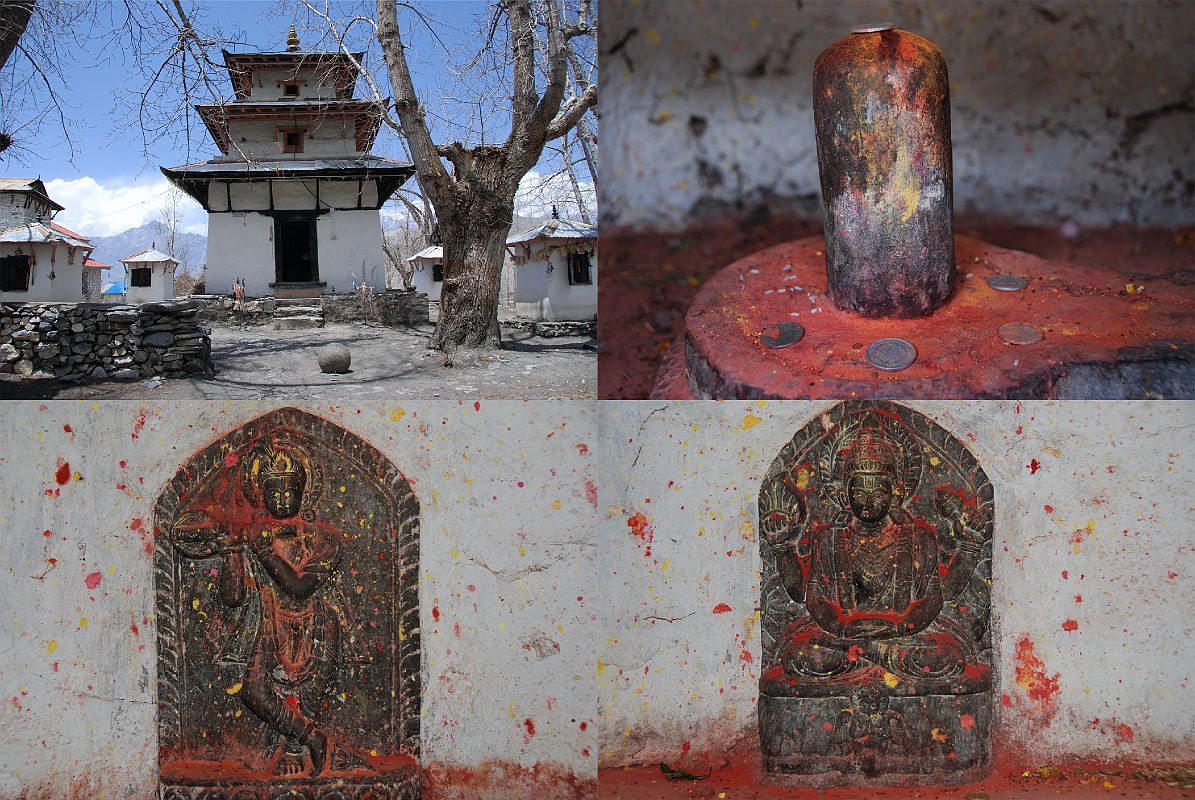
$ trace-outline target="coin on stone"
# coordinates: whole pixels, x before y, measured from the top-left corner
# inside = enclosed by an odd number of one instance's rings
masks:
[[[986,281],[990,287],[998,291],[1011,292],[1018,291],[1025,288],[1027,284],[1027,280],[1019,276],[1004,274],[990,276]]]
[[[917,350],[910,342],[898,338],[883,338],[871,343],[866,352],[866,358],[872,366],[885,371],[898,371],[903,370],[912,364],[917,358]]]
[[[1045,337],[1042,329],[1032,324],[1021,322],[1012,322],[1002,325],[998,330],[998,335],[1006,343],[1018,345],[1032,344],[1040,341]]]
[[[773,326],[779,331],[775,337],[761,334],[760,339],[767,347],[775,349],[787,347],[799,341],[804,336],[804,327],[794,322],[784,321],[765,329],[770,330]]]

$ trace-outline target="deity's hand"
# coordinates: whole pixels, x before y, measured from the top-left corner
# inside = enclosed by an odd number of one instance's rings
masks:
[[[795,534],[803,518],[802,510],[799,504],[792,499],[779,482],[773,482],[764,491],[760,511],[760,531],[766,540],[773,545],[780,544],[792,538]]]

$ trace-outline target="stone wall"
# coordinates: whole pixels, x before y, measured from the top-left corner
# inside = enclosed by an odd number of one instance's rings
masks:
[[[1189,226],[1195,190],[1195,73],[1190,56],[1193,12],[1189,2],[1111,2],[1048,0],[1030,3],[866,0],[850,3],[711,0],[695,14],[689,4],[652,0],[601,5],[603,149],[606,159],[600,195],[601,222],[650,229],[676,229],[709,216],[787,212],[818,218],[822,216],[811,98],[812,67],[819,52],[857,25],[885,20],[931,40],[943,51],[949,67],[955,213],[1005,217],[1015,223],[1038,225],[1075,220],[1081,225]]]
[[[131,380],[159,375],[173,376],[214,373],[209,333],[197,323],[197,305],[187,302],[144,303],[138,306],[97,304],[0,304],[0,372],[21,375],[51,375],[64,380],[79,382],[104,379]]]
[[[1051,764],[1063,759],[1188,760],[1195,749],[1195,706],[1190,689],[1191,620],[1195,618],[1195,553],[1190,498],[1195,497],[1195,404],[1187,402],[903,402],[936,422],[965,444],[988,475],[995,491],[992,604],[995,679],[994,742],[1031,763]],[[770,464],[793,434],[835,403],[793,402],[604,403],[599,444],[599,582],[607,611],[597,665],[602,766],[678,761],[687,750],[695,764],[736,744],[757,748],[756,715],[761,664],[759,491]]]
[[[276,303],[273,297],[249,298],[239,310],[231,297],[216,295],[193,295],[190,300],[198,304],[200,320],[246,326],[262,326],[272,324]],[[429,323],[428,296],[420,292],[385,291],[371,294],[369,321],[392,327],[407,327]],[[359,296],[353,293],[325,294],[320,299],[326,323],[351,323],[365,321]]]

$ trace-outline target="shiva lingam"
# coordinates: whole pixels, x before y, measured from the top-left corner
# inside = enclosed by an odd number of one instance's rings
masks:
[[[954,234],[949,82],[945,57],[931,41],[887,24],[861,26],[823,51],[814,66],[813,85],[817,153],[824,210],[824,234],[784,243],[736,261],[705,283],[687,313],[682,347],[674,347],[657,376],[653,397],[733,399],[839,397],[989,398],[1082,397],[1104,389],[1119,396],[1195,397],[1195,369],[1192,365],[1195,303],[1181,276],[1153,281],[1146,298],[1125,289],[1135,277],[1049,261]],[[1097,370],[1086,381],[1067,376],[1079,366]]]

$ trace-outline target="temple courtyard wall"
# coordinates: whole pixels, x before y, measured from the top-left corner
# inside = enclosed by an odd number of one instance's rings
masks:
[[[1192,699],[1192,621],[1195,617],[1195,528],[1190,509],[1195,490],[1195,409],[1182,402],[919,402],[905,402],[964,442],[994,485],[995,514],[992,593],[995,757],[1023,764],[1049,764],[1072,758],[1137,762],[1188,761],[1195,750],[1195,703]],[[701,403],[603,403],[599,473],[599,572],[605,614],[597,664],[602,767],[678,762],[701,774],[725,764],[729,753],[759,750],[756,715],[761,665],[759,490],[773,460],[797,430],[833,407],[835,403],[794,401]]]
[[[357,407],[325,403],[304,409],[354,433],[379,450],[410,481],[420,505],[419,595],[422,677],[421,748],[426,798],[568,798],[593,796],[597,753],[593,661],[598,609],[593,568],[595,496],[590,455],[598,432],[590,403],[538,403],[534,415],[516,402],[423,402]],[[15,445],[2,463],[0,584],[3,711],[0,798],[152,797],[157,787],[157,688],[153,509],[158,494],[195,452],[278,406],[266,403],[64,403],[10,403],[0,421],[0,437]]]

